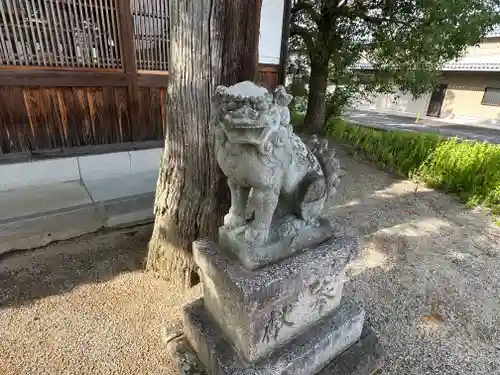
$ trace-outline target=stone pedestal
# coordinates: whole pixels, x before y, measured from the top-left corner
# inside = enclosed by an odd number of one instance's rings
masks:
[[[365,315],[363,308],[351,302],[342,300],[342,290],[346,266],[357,250],[357,240],[350,238],[331,238],[314,248],[300,251],[290,257],[254,270],[243,267],[238,254],[226,250],[214,242],[198,241],[193,244],[194,259],[199,267],[204,290],[204,297],[184,307],[185,338],[208,374],[213,375],[256,375],[260,374],[277,375],[312,375],[326,368],[332,373],[346,374],[355,373],[339,369],[351,365],[345,362],[349,351],[359,352],[358,347],[366,351],[366,339],[363,347],[360,343],[363,338]],[[378,360],[364,361],[368,364],[364,370],[355,374],[370,374],[379,364]]]

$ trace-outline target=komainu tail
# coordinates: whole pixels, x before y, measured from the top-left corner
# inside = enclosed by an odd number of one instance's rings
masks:
[[[316,136],[312,136],[309,140],[307,145],[310,150],[317,159],[322,169],[325,176],[326,182],[327,194],[326,201],[330,200],[336,194],[340,181],[340,163],[335,157],[335,148],[328,148],[328,141],[325,139],[320,139]]]

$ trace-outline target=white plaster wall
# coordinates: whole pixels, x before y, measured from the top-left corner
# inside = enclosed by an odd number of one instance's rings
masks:
[[[263,0],[262,4],[259,46],[259,63],[264,64],[279,64],[280,56],[282,30],[284,6],[284,0]]]
[[[29,162],[0,165],[0,192],[10,190],[33,186],[50,185],[75,181],[81,181],[85,183],[92,180],[104,180],[112,178],[130,177],[136,175],[152,174],[155,181],[159,169],[163,148],[154,149],[140,150],[133,151],[54,159],[42,161]]]
[[[424,95],[417,99],[413,98],[412,94],[405,94],[399,93],[396,95],[379,94],[373,96],[370,100],[359,103],[358,108],[361,109],[377,110],[384,111],[402,113],[400,114],[416,115],[420,112],[423,116],[426,114],[428,107],[430,98],[430,94]]]

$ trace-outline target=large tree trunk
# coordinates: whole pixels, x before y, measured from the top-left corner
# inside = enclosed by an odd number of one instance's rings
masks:
[[[314,61],[311,57],[311,71],[309,83],[309,92],[308,105],[306,115],[304,122],[304,132],[311,134],[320,134],[324,131],[324,127],[326,106],[326,95],[328,76],[328,58],[324,61]]]
[[[225,178],[220,171],[212,149],[210,115],[210,98],[218,84],[230,85],[245,79],[254,80],[257,70],[259,29],[261,0],[169,0],[171,46],[170,44],[167,128],[164,154],[161,163],[156,193],[154,230],[149,245],[147,269],[157,272],[160,276],[189,287],[199,281],[191,253],[191,243],[197,239],[215,236],[229,207],[229,196]]]

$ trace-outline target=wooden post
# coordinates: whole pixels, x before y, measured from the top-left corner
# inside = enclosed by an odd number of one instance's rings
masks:
[[[285,0],[284,3],[283,21],[282,30],[282,36],[280,53],[280,57],[278,77],[278,85],[285,85],[286,83],[287,68],[288,56],[288,41],[290,34],[291,13],[292,5],[292,0]]]
[[[121,37],[121,50],[123,69],[126,75],[127,87],[127,95],[128,107],[130,118],[130,129],[133,126],[138,126],[139,119],[138,92],[136,53],[135,44],[135,38],[133,22],[131,10],[131,0],[120,0],[116,2],[118,9],[119,22]]]

